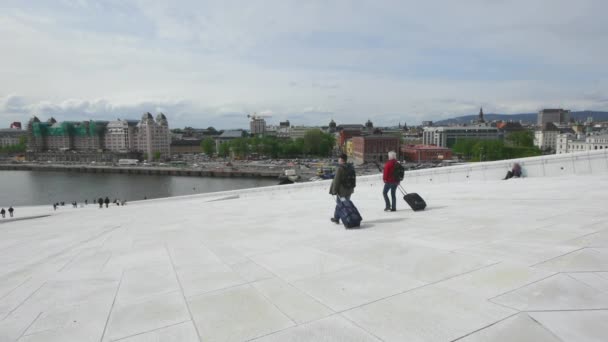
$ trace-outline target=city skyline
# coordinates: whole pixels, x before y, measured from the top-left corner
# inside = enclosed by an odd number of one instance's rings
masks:
[[[273,115],[267,122],[291,121],[295,124],[316,125],[334,120],[346,123],[372,121],[379,126],[435,120],[476,113],[481,105],[486,113],[532,113],[544,108],[608,111],[608,70],[604,56],[608,50],[608,26],[600,15],[608,10],[606,2],[590,0],[582,1],[491,2],[478,0],[455,4],[436,1],[337,2],[323,5],[319,2],[266,2],[262,5],[240,2],[207,3],[184,1],[178,3],[68,1],[47,5],[26,1],[9,1],[0,6],[0,37],[5,44],[0,70],[0,120],[25,122],[33,115],[63,120],[109,120],[151,112],[163,112],[172,117],[172,127],[213,127],[223,129],[249,126],[246,115],[254,112]]]

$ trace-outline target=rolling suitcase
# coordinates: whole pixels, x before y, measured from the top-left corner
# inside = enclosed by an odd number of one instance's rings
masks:
[[[414,211],[420,211],[425,209],[426,207],[426,203],[421,197],[421,196],[416,193],[407,193],[401,185],[399,185],[400,192],[401,191],[404,195],[404,199],[412,209]]]
[[[337,209],[340,219],[344,225],[346,229],[359,228],[362,218],[359,212],[351,200],[345,198],[343,199],[338,197],[337,205]]]

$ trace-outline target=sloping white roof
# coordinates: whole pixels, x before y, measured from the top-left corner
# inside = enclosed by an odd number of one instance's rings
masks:
[[[418,192],[428,201],[427,211],[411,212],[399,196],[398,212],[384,212],[380,176],[360,177],[353,199],[363,215],[363,229],[347,230],[329,221],[334,204],[326,182],[129,203],[126,207],[69,209],[19,208],[19,215],[52,214],[48,217],[0,224],[0,341],[44,341],[249,341],[401,341],[559,341],[605,340],[608,335],[608,218],[608,178],[605,171],[596,174],[433,184],[404,184],[408,190]]]

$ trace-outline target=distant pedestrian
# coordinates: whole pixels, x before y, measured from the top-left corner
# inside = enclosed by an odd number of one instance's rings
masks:
[[[104,202],[106,206],[107,209],[110,202],[109,198],[107,196],[104,201]]]
[[[11,218],[12,216],[13,218],[13,214],[14,210],[12,206],[11,207],[10,206],[8,210]]]
[[[385,207],[384,211],[396,211],[396,189],[400,182],[396,175],[397,168],[401,166],[396,159],[396,154],[393,150],[388,153],[388,160],[385,164],[383,171],[383,179],[384,183],[383,195],[385,202]],[[391,197],[392,203],[389,199],[387,195],[389,190],[391,191]]]
[[[57,204],[55,203],[53,203],[53,207],[56,212],[57,206]]]
[[[104,202],[102,197],[99,197],[97,201],[98,205],[99,203],[99,208],[102,208],[103,206],[103,202]]]
[[[2,216],[2,218],[5,218],[5,214],[6,212],[4,208],[3,207],[0,211],[0,213]]]
[[[88,201],[86,198],[84,202],[86,206],[87,204],[88,206]]]

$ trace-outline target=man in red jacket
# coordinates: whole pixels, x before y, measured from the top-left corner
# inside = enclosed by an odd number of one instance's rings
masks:
[[[388,160],[385,164],[383,172],[383,180],[385,184],[383,191],[383,195],[385,202],[385,207],[384,211],[396,211],[396,189],[399,184],[399,180],[395,179],[394,173],[395,165],[397,162],[396,158],[396,154],[393,150],[388,153]],[[391,190],[392,206],[387,195],[389,190]]]

